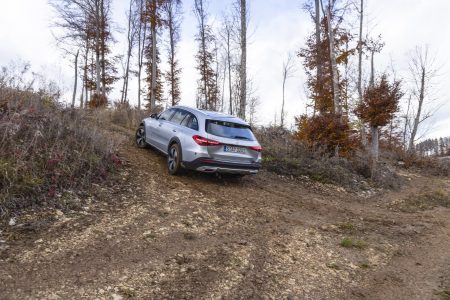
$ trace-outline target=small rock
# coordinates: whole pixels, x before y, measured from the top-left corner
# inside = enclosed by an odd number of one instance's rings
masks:
[[[41,238],[37,240],[33,243],[38,244],[43,242],[43,239]]]
[[[15,226],[16,224],[16,219],[15,218],[11,218],[8,224],[10,225],[8,226]]]
[[[114,293],[112,294],[111,295],[112,299],[115,300],[121,300],[124,298],[122,296]]]

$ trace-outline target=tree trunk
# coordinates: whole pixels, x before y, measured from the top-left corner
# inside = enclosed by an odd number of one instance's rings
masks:
[[[240,74],[241,85],[240,98],[240,105],[239,114],[240,118],[245,120],[246,114],[246,98],[247,94],[246,87],[246,56],[247,52],[246,37],[247,26],[246,19],[246,0],[240,0],[241,27],[240,36],[241,42],[240,40],[241,51]]]
[[[215,49],[215,55],[216,63],[215,78],[214,76],[215,81],[215,85],[214,106],[214,111],[216,111],[218,110],[219,90],[219,71],[220,65],[219,67],[218,53],[218,49],[216,44]]]
[[[421,115],[425,94],[425,84],[426,70],[424,66],[422,66],[421,71],[421,80],[420,87],[419,100],[418,107],[416,115],[414,119],[413,126],[409,143],[408,151],[412,153],[415,153],[414,144],[417,133]]]
[[[178,101],[176,97],[176,92],[177,94],[176,88],[177,80],[175,75],[176,69],[175,62],[176,64],[175,55],[175,38],[176,31],[175,33],[176,28],[175,19],[175,13],[173,10],[173,3],[169,1],[168,4],[169,6],[167,10],[167,21],[169,32],[169,43],[170,51],[169,55],[170,73],[170,90],[171,90],[170,94],[172,98],[171,101],[172,106],[176,105]]]
[[[339,83],[337,65],[336,58],[334,50],[334,34],[331,21],[331,13],[330,11],[332,7],[328,6],[327,11],[327,22],[328,26],[329,44],[329,51],[331,66],[333,90],[334,113],[341,118],[342,116],[342,112],[340,100],[340,96]]]
[[[80,98],[80,109],[83,109],[83,105],[84,93],[84,86],[82,86]],[[83,77],[83,81],[84,83],[84,79]]]
[[[222,90],[221,108],[221,112],[224,112],[225,93],[226,77],[227,65],[225,60],[225,63],[223,67],[223,73]]]
[[[203,79],[205,102],[206,109],[208,109],[209,99],[208,83],[209,79],[206,68],[207,65],[206,44],[205,28],[204,19],[203,0],[200,0],[201,20],[200,24],[201,36],[202,57],[203,63],[202,61],[203,67]]]
[[[133,46],[133,39],[131,30],[132,30],[131,26],[132,26],[131,22],[132,18],[132,6],[133,0],[130,0],[129,11],[128,27],[127,38],[128,44],[127,55],[126,66],[125,70],[124,79],[121,97],[121,102],[124,103],[127,101],[128,82],[129,78],[130,61],[132,48]]]
[[[371,149],[372,169],[372,176],[376,168],[379,156],[379,134],[378,127],[376,126],[371,126]]]
[[[320,34],[320,0],[315,0],[315,35],[316,41],[317,55],[316,59],[318,63],[317,68],[316,82],[321,82],[322,74],[322,66],[319,57],[319,52],[318,50],[320,46],[321,41]],[[313,115],[315,115],[317,107],[316,102],[314,100]]]
[[[79,50],[77,50],[77,52],[75,56],[75,61],[74,65],[75,71],[74,86],[72,100],[71,108],[73,109],[75,106],[76,93],[77,89],[78,79],[78,64]]]
[[[101,58],[102,78],[102,95],[106,100],[106,69],[105,62],[106,64],[105,57],[105,45],[106,35],[105,30],[106,22],[104,12],[105,8],[104,7],[104,2],[105,1],[101,0],[101,4],[100,8],[101,8],[100,12],[101,22]]]
[[[156,71],[157,73],[156,59],[157,61],[156,40],[157,36],[156,35],[156,22],[152,22],[151,24],[152,52],[152,60],[151,73],[152,71],[151,78],[151,83],[150,108],[153,112],[155,110],[156,102],[156,92],[157,76]]]
[[[408,100],[407,109],[404,117],[405,121],[404,120],[403,137],[403,149],[406,153],[407,147],[406,138],[408,126],[409,124],[409,114],[411,102],[411,96],[409,96]]]
[[[375,72],[374,65],[374,55],[375,51],[372,51],[371,54],[371,72],[370,76],[369,83],[370,86],[374,86],[375,75],[374,72]]]
[[[83,80],[83,91],[82,96],[80,99],[80,108],[84,108],[83,107],[87,108],[88,86],[87,88],[87,73],[89,54],[89,42],[88,37],[86,34],[85,47],[84,61]],[[83,93],[84,95],[85,99],[84,101],[83,99]]]
[[[231,63],[231,51],[230,42],[231,36],[230,38],[231,33],[231,29],[229,27],[227,30],[227,53],[228,71],[229,91],[229,114],[232,115],[233,115],[233,107],[232,94],[232,90]]]
[[[281,114],[280,119],[281,127],[284,127],[284,115],[285,97],[285,88],[286,76],[283,77],[282,90],[282,103]]]
[[[141,80],[143,61],[146,37],[146,31],[147,27],[146,23],[141,20],[140,19],[139,26],[139,31],[138,35],[139,39],[138,46],[138,109],[140,112],[141,106]],[[142,16],[144,12],[143,8],[144,6],[144,0],[140,0],[140,16]],[[142,31],[143,28],[143,33]]]
[[[96,70],[96,94],[99,95],[101,90],[100,89],[100,77],[101,79],[100,70],[100,9],[99,4],[100,6],[99,0],[95,0],[96,20],[96,45],[95,52],[96,58],[95,56]]]
[[[362,46],[362,38],[363,28],[364,6],[364,0],[361,0],[360,7],[360,20],[359,29],[358,52],[358,82],[357,84],[359,100],[360,104],[363,100],[362,81],[362,53],[363,55]],[[362,120],[361,119],[360,132],[361,136],[361,140],[363,147],[367,148],[367,138],[364,121]]]
[[[169,27],[170,43],[170,80],[172,100],[172,106],[176,105],[175,92],[175,53],[174,36],[173,27],[171,26]]]

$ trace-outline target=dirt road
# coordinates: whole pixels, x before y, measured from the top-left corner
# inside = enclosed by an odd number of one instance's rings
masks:
[[[149,299],[435,299],[447,299],[450,291],[450,209],[441,207],[412,210],[402,209],[403,202],[425,190],[450,189],[450,179],[428,178],[412,174],[404,174],[409,183],[401,191],[359,195],[331,185],[324,185],[305,179],[283,178],[267,172],[237,180],[191,173],[178,177],[167,176],[165,158],[153,151],[134,147],[131,141],[126,141],[120,152],[125,164],[117,184],[108,187],[97,186],[93,198],[102,200],[84,203],[82,211],[52,212],[52,222],[22,219],[14,226],[4,228],[0,234],[0,299],[124,299],[128,298]]]

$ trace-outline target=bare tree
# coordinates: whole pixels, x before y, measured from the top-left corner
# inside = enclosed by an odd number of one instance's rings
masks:
[[[228,103],[228,110],[229,114],[233,114],[234,111],[233,106],[233,93],[232,70],[233,42],[234,28],[235,26],[233,21],[226,15],[224,15],[222,21],[222,27],[219,32],[219,36],[221,37],[224,50],[225,54],[225,60],[224,77],[226,76],[225,74],[228,70],[228,92],[229,96]],[[223,89],[223,95],[225,94]]]
[[[249,117],[249,122],[250,126],[254,126],[257,120],[256,118],[257,112],[257,107],[259,106],[260,102],[259,97],[255,96],[251,96],[253,97],[249,97],[248,109]]]
[[[157,36],[158,14],[157,10],[158,8],[158,4],[157,0],[151,0],[150,9],[150,29],[151,35],[150,33],[151,39],[151,58],[152,62],[151,67],[151,80],[150,105],[150,109],[155,109],[156,103],[156,96],[157,74]]]
[[[137,61],[138,69],[137,75],[138,79],[138,110],[142,109],[141,108],[141,93],[142,95],[141,83],[142,69],[144,62],[144,54],[145,46],[147,35],[147,30],[148,26],[146,21],[145,23],[146,7],[144,0],[139,0],[138,7],[136,11],[138,22],[137,34],[138,44],[138,63]]]
[[[359,97],[358,101],[360,104],[363,100],[362,76],[362,67],[363,45],[363,30],[364,8],[364,0],[360,0],[359,21],[359,37],[357,46],[358,54],[358,78],[357,83],[358,97]],[[362,146],[366,147],[367,145],[367,138],[364,121],[362,123],[360,129]]]
[[[239,114],[240,118],[245,119],[246,115],[245,109],[246,111],[247,83],[247,67],[246,63],[247,57],[247,9],[246,0],[239,0],[240,2],[239,9],[240,7],[240,44],[241,50],[240,73],[240,81],[241,79],[240,88],[241,88],[240,95],[240,105]]]
[[[342,117],[342,111],[340,95],[339,80],[337,64],[335,49],[334,32],[331,20],[332,15],[331,14],[333,7],[335,3],[335,0],[328,0],[328,4],[325,10],[322,2],[322,10],[325,16],[326,15],[329,46],[330,65],[332,77],[333,97],[334,113],[340,117]]]
[[[74,84],[72,100],[71,108],[74,108],[75,106],[76,93],[77,89],[78,79],[78,65],[79,49],[78,49],[76,54],[75,55],[74,69],[75,71],[74,80]]]
[[[147,46],[145,45],[146,64],[148,93],[147,98],[149,101],[147,108],[152,111],[160,110],[159,103],[161,105],[163,89],[161,77],[162,73],[160,65],[160,40],[159,36],[163,27],[162,10],[162,5],[164,1],[158,0],[147,0],[147,6],[146,13],[143,20],[148,23],[149,30]]]
[[[84,47],[87,51],[89,47],[88,41],[89,37],[88,33],[89,21],[87,17],[89,13],[89,6],[86,0],[73,1],[67,0],[53,0],[49,3],[57,13],[58,17],[51,26],[59,29],[58,33],[55,37],[57,44],[62,50],[64,54],[74,58],[74,73],[75,73],[73,94],[71,107],[75,107],[75,100],[78,81],[78,61],[80,49]],[[81,102],[79,107],[83,107],[82,102]]]
[[[285,88],[287,79],[293,76],[294,71],[295,73],[294,62],[293,57],[291,53],[289,53],[286,60],[283,64],[282,81],[282,103],[280,119],[280,124],[282,128],[284,126],[285,112]]]
[[[371,39],[369,38],[366,43],[367,48],[370,53],[370,62],[371,60],[370,72],[369,85],[373,87],[375,80],[375,68],[374,61],[375,53],[380,53],[382,50],[384,46],[384,42],[382,42],[381,36],[379,36],[375,39]]]
[[[320,26],[321,21],[320,6],[320,1],[322,0],[315,0],[315,13],[314,17],[315,25],[315,32],[316,46],[317,50],[320,46],[321,42],[321,24]],[[317,82],[321,82],[322,72],[322,66],[320,57],[320,53],[318,50],[316,56],[317,63],[317,67],[316,78]],[[314,103],[314,108],[313,113],[315,116],[316,110],[316,106]]]
[[[408,130],[410,126],[410,118],[411,98],[411,94],[408,98],[406,111],[402,117],[404,120],[402,135],[403,149],[406,153],[406,151],[408,148],[407,140],[407,136]]]
[[[217,103],[217,91],[215,73],[214,67],[215,61],[214,49],[213,49],[215,38],[212,32],[211,26],[208,23],[208,13],[207,13],[204,0],[194,0],[194,11],[198,24],[198,32],[196,36],[196,39],[199,44],[199,49],[196,56],[197,62],[198,63],[197,68],[200,72],[200,79],[198,83],[197,106],[206,109],[214,109],[214,103]]]
[[[431,88],[432,82],[437,75],[438,70],[436,66],[435,58],[430,56],[428,45],[424,47],[420,46],[417,46],[412,55],[409,67],[413,80],[414,86],[412,91],[412,95],[416,100],[417,105],[416,109],[413,113],[413,120],[411,134],[409,140],[409,145],[408,150],[412,153],[415,151],[414,144],[417,138],[417,134],[420,124],[432,116],[433,110],[429,105],[427,102],[427,97]],[[428,104],[428,107],[423,107]]]
[[[120,103],[124,103],[127,102],[128,85],[129,81],[130,67],[130,61],[135,43],[136,36],[137,32],[136,28],[137,26],[137,20],[138,15],[133,11],[135,4],[135,0],[129,0],[128,18],[127,37],[127,43],[126,60],[124,73],[122,90]]]
[[[96,94],[99,95],[101,91],[101,81],[100,60],[100,39],[101,31],[100,27],[101,22],[100,9],[101,9],[100,4],[101,6],[100,0],[94,0],[95,10],[95,64],[96,70]]]
[[[181,7],[181,0],[166,0],[163,6],[163,11],[166,24],[168,31],[168,45],[167,49],[168,57],[169,70],[165,75],[166,80],[169,85],[169,92],[171,105],[175,105],[179,103],[180,99],[180,77],[181,69],[179,65],[178,59],[176,57],[177,45],[180,40]]]

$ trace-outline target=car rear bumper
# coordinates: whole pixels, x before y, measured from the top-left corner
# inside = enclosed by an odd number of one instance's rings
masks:
[[[217,161],[212,159],[204,158],[199,158],[191,162],[183,162],[183,165],[185,168],[208,173],[223,173],[246,174],[254,174],[258,173],[258,172],[261,167],[261,163],[252,163],[248,164],[240,163],[233,163],[229,162]]]

